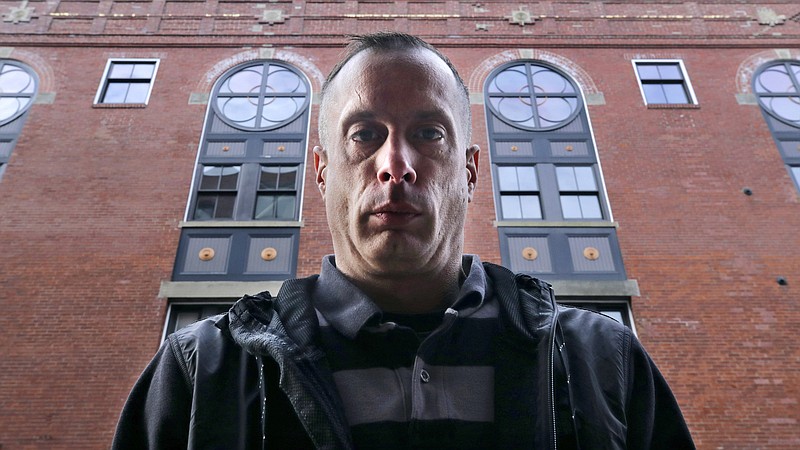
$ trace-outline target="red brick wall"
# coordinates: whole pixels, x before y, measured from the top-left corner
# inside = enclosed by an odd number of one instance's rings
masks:
[[[108,448],[120,408],[131,386],[160,343],[167,302],[158,296],[160,282],[170,277],[206,107],[188,103],[190,94],[214,82],[205,78],[219,62],[265,43],[298,54],[326,74],[341,53],[342,34],[357,29],[412,29],[440,45],[479,94],[487,61],[503,52],[530,49],[561,57],[568,72],[585,74],[606,103],[588,107],[628,277],[638,281],[642,295],[632,299],[636,330],[673,388],[700,449],[793,448],[800,446],[798,402],[800,398],[800,351],[796,341],[800,312],[796,287],[800,284],[800,207],[797,193],[757,106],[737,104],[739,66],[753,56],[781,48],[797,49],[800,24],[790,19],[773,27],[758,24],[756,6],[713,2],[676,4],[543,2],[527,6],[537,22],[523,26],[508,24],[516,3],[450,1],[428,6],[410,2],[371,4],[348,1],[334,4],[277,2],[266,9],[281,9],[287,17],[283,24],[258,24],[254,8],[223,2],[194,2],[188,11],[177,1],[111,3],[29,2],[37,8],[31,22],[0,23],[3,45],[14,49],[10,55],[32,66],[42,78],[42,92],[55,93],[54,103],[34,105],[0,184],[0,296],[4,312],[0,318],[0,447],[11,449]],[[161,61],[150,103],[146,108],[92,108],[92,102],[108,57],[158,57]],[[648,109],[643,103],[630,60],[635,57],[682,58],[699,101],[699,109]],[[474,141],[482,147],[478,187],[469,214],[465,250],[490,261],[500,262],[483,105],[473,104]],[[310,153],[306,169],[298,276],[317,272],[321,256],[332,251]],[[762,4],[789,18],[800,11],[791,2]],[[317,106],[313,106],[312,129],[316,130]],[[777,276],[787,277],[788,286],[777,285]],[[318,143],[313,130],[308,148]],[[475,31],[482,22],[489,31]]]

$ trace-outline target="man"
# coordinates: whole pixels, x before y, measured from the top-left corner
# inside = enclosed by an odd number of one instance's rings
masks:
[[[316,180],[324,201],[336,255],[324,258],[319,276],[285,282],[276,299],[267,293],[244,297],[225,315],[207,319],[170,336],[134,388],[120,418],[113,448],[549,448],[694,448],[673,394],[629,329],[597,314],[556,306],[549,285],[462,254],[464,221],[478,176],[478,148],[470,145],[470,104],[464,83],[447,59],[428,44],[410,35],[384,33],[354,38],[346,58],[332,71],[323,89],[319,123],[321,147],[314,149]]]

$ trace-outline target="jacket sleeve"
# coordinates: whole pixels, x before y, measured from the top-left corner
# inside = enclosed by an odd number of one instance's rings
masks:
[[[628,428],[627,442],[630,449],[650,449],[679,450],[695,448],[689,431],[679,407],[666,381],[639,341],[634,336],[632,340],[628,374],[629,383],[627,408]]]
[[[166,340],[134,386],[123,408],[111,448],[115,450],[132,449],[172,449],[187,448],[192,393],[185,366],[180,364],[170,344],[170,340]]]

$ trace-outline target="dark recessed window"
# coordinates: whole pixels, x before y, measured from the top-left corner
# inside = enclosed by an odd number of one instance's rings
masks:
[[[254,218],[258,220],[290,220],[295,217],[298,202],[297,189],[299,177],[299,166],[263,165],[261,169],[259,185]]]
[[[606,301],[594,302],[590,300],[586,301],[580,300],[568,300],[560,301],[558,303],[566,305],[597,312],[607,316],[632,329],[629,301],[625,300],[615,301]]]
[[[109,60],[104,78],[95,100],[95,104],[147,104],[149,99],[157,69],[158,60]]]
[[[165,328],[165,336],[203,319],[219,314],[227,312],[231,307],[230,303],[215,303],[211,304],[172,304],[170,307]]]
[[[633,61],[636,72],[646,104],[696,104],[694,97],[684,69],[680,61]]]
[[[196,220],[221,219],[233,219],[239,176],[242,167],[237,166],[203,166],[201,176],[197,202],[194,216]]]

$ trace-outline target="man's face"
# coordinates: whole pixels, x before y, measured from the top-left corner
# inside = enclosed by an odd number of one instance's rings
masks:
[[[345,274],[408,274],[437,270],[460,259],[466,210],[477,176],[477,147],[466,147],[463,94],[446,64],[431,51],[420,49],[377,54],[370,50],[360,52],[344,66],[326,93],[323,117],[327,120],[321,148],[314,149],[318,184],[324,200],[338,266]]]

